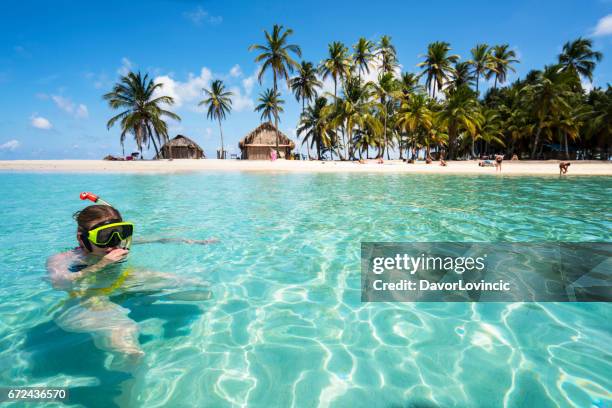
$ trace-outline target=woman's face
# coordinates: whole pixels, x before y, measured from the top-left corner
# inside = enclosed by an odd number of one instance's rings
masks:
[[[81,248],[83,248],[84,251],[93,255],[102,257],[110,252],[115,249],[119,248],[118,246],[114,247],[101,248],[90,242],[89,243],[92,249],[91,251],[86,247],[83,241],[81,236],[81,232],[77,229],[77,239]],[[98,224],[102,223],[107,220],[111,220],[111,218],[101,218],[96,220],[91,223],[89,228]]]

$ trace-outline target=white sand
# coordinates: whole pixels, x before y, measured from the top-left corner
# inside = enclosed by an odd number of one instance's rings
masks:
[[[204,171],[262,171],[307,173],[314,172],[332,172],[342,173],[346,172],[365,173],[420,173],[443,174],[482,174],[497,175],[494,167],[479,167],[476,161],[449,161],[447,166],[442,168],[437,161],[428,165],[424,163],[409,164],[398,161],[387,161],[383,164],[378,164],[373,160],[364,165],[356,162],[322,161],[292,161],[280,160],[274,161],[206,160],[115,161],[91,160],[17,160],[13,161],[0,161],[0,171],[68,172],[123,173],[166,173]],[[502,174],[513,175],[559,175],[558,160],[542,161],[506,161],[502,164]],[[612,162],[590,161],[572,161],[567,175],[612,175]]]

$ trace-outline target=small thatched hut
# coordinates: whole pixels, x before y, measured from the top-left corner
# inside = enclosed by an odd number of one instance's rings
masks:
[[[198,159],[205,158],[204,152],[198,144],[186,136],[178,135],[166,143],[161,147],[158,158],[163,158],[167,159],[171,158],[176,159]]]
[[[266,160],[270,159],[270,149],[276,149],[277,128],[270,122],[265,122],[256,128],[247,135],[238,143],[241,151],[243,160]],[[294,142],[288,138],[285,134],[279,131],[278,133],[279,137],[279,148],[280,158],[287,158],[291,155],[291,151],[295,148]]]

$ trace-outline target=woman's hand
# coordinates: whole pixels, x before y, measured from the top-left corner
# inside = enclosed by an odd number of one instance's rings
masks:
[[[129,254],[129,250],[120,248],[116,248],[114,249],[113,249],[104,256],[101,261],[102,262],[107,265],[110,264],[118,262],[126,258],[126,256]]]

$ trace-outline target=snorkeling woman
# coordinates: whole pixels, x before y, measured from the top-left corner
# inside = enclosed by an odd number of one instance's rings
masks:
[[[144,271],[138,271],[131,267],[122,266],[129,253],[134,231],[134,224],[124,221],[118,210],[94,194],[82,192],[81,199],[94,201],[94,205],[89,206],[74,214],[77,225],[76,238],[79,246],[74,249],[51,256],[47,261],[47,269],[53,288],[68,292],[69,297],[57,307],[61,308],[55,316],[56,323],[67,332],[88,333],[92,335],[94,343],[99,349],[109,352],[114,357],[110,367],[122,371],[128,371],[136,365],[144,354],[138,340],[139,331],[137,323],[128,316],[129,310],[112,301],[109,296],[124,293],[157,293],[170,299],[189,300],[204,300],[210,298],[210,291],[192,290],[180,292],[188,285],[192,288],[206,286],[205,282],[180,278],[172,274]],[[205,244],[215,240],[197,241],[177,240],[183,242]],[[145,242],[170,242],[169,238],[160,240],[150,240]],[[187,293],[187,299],[180,299],[183,293]]]

